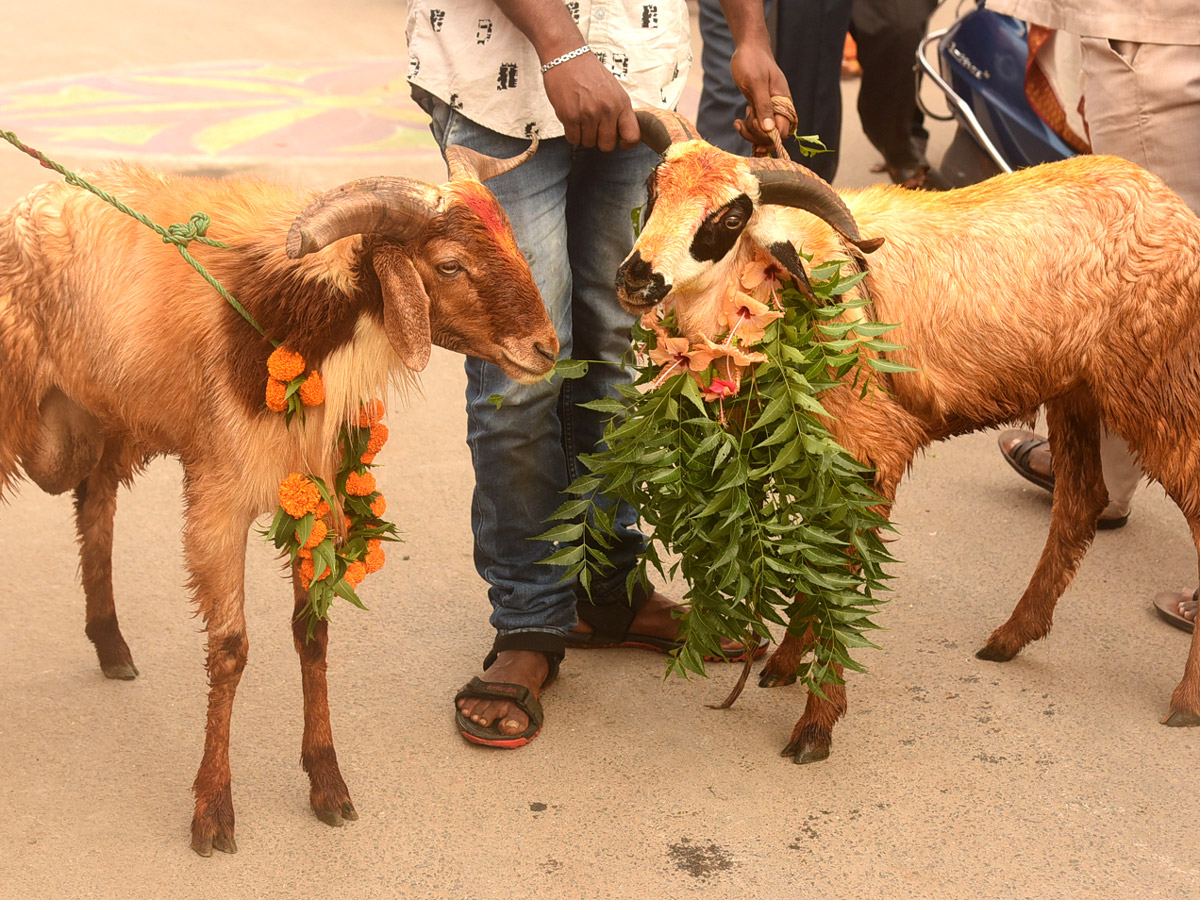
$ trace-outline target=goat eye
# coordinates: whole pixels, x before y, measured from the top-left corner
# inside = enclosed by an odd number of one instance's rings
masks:
[[[735,230],[739,229],[743,226],[744,220],[740,214],[734,214],[726,217],[723,221],[724,227],[730,230]]]
[[[462,266],[457,261],[447,261],[438,264],[437,269],[439,273],[445,276],[452,276],[458,273],[462,270]]]

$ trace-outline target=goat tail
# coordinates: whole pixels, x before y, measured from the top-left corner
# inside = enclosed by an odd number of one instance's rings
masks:
[[[32,328],[21,314],[12,294],[0,283],[0,499],[4,498],[18,475],[22,459],[29,451],[39,432],[39,414],[35,380],[37,361],[37,342]]]

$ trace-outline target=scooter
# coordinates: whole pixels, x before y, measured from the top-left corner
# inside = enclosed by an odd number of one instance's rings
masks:
[[[954,187],[965,186],[1003,172],[1075,155],[1075,151],[1037,115],[1026,98],[1024,80],[1028,56],[1027,25],[1023,21],[986,10],[983,0],[963,0],[959,4],[960,17],[949,27],[928,32],[919,46],[917,57],[917,94],[922,113],[938,121],[957,121],[957,129],[940,165],[941,174]],[[921,98],[922,77],[927,77],[946,97],[949,113],[931,111]],[[936,51],[937,66],[928,58],[931,45]]]

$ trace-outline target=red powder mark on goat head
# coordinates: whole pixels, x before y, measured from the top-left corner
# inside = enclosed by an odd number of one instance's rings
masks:
[[[469,208],[477,217],[502,250],[518,258],[522,257],[513,235],[511,225],[506,214],[495,197],[482,183],[473,181],[457,181],[446,185],[446,189],[460,202]]]

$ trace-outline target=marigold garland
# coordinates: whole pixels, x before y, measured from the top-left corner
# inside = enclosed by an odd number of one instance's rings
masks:
[[[310,635],[317,618],[326,618],[334,597],[340,596],[359,607],[365,608],[355,589],[367,575],[379,571],[385,562],[382,540],[399,540],[394,526],[382,519],[386,506],[369,466],[388,438],[387,428],[380,421],[384,411],[381,400],[368,401],[341,430],[337,441],[341,460],[332,491],[320,477],[291,472],[279,485],[280,506],[266,536],[289,555],[302,588],[308,592],[307,616]],[[283,408],[270,407],[286,414],[288,423],[301,403],[324,402],[324,385],[315,369],[306,375],[301,355],[279,349],[269,359],[268,397],[277,396],[281,387],[286,398]],[[334,509],[341,509],[341,535],[333,527]],[[278,376],[293,375],[286,385]]]

